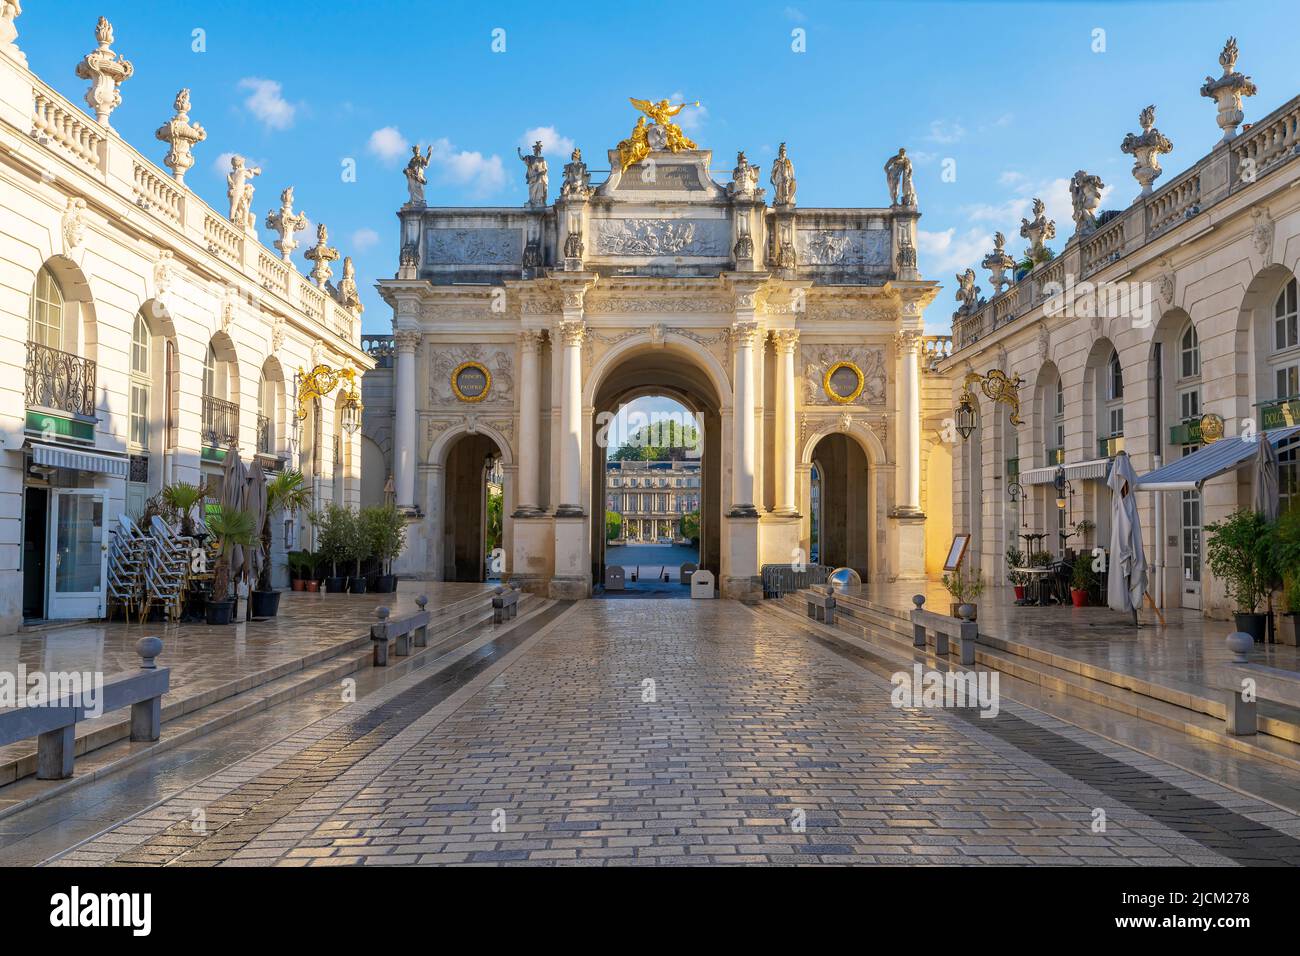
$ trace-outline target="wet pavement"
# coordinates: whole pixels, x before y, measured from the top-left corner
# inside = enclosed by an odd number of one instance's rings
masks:
[[[890,680],[849,652],[788,620],[731,602],[626,601],[557,605],[467,647],[455,667],[436,676],[417,670],[229,765],[74,848],[55,863],[112,865],[597,864],[913,863],[1110,865],[1177,864],[1294,864],[1300,861],[1300,818],[1006,700],[995,718],[967,709],[893,706]]]

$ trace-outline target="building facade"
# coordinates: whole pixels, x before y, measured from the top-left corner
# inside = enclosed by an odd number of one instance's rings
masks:
[[[701,508],[702,475],[699,461],[674,460],[670,461],[611,461],[607,462],[605,487],[606,511],[619,514],[622,519],[621,540],[634,543],[649,542],[681,542],[686,540],[682,527],[683,517]]]
[[[630,399],[654,393],[675,398],[704,423],[701,475],[701,566],[713,571],[725,596],[754,596],[761,564],[797,561],[808,549],[810,476],[814,461],[825,460],[826,496],[851,517],[828,558],[878,580],[925,573],[927,462],[951,470],[937,432],[923,427],[925,394],[947,395],[926,356],[947,350],[945,341],[924,341],[922,312],[938,290],[915,266],[917,203],[905,152],[891,159],[888,207],[798,208],[793,164],[783,145],[770,171],[771,205],[757,169],[741,153],[730,176],[715,182],[710,151],[697,148],[671,120],[675,106],[634,101],[645,114],[609,157],[609,172],[590,170],[577,150],[563,167],[557,199],[549,199],[550,169],[540,145],[522,159],[531,197],[524,208],[432,208],[424,202],[423,169],[429,159],[416,148],[406,171],[409,200],[399,211],[401,253],[395,278],[378,283],[395,316],[391,350],[392,366],[365,377],[368,455],[392,471],[397,503],[413,515],[401,571],[444,580],[481,533],[459,507],[485,455],[500,454],[505,469],[505,557],[512,580],[559,597],[586,597],[603,570],[605,454],[599,422]]]
[[[325,270],[309,282],[290,261],[298,218],[289,188],[266,226],[279,238],[274,251],[260,243],[252,215],[252,172],[231,168],[231,210],[215,210],[198,198],[183,181],[206,134],[189,117],[189,93],[178,93],[171,118],[161,112],[156,160],[130,147],[110,125],[133,67],[113,50],[112,26],[102,18],[92,34],[97,46],[77,65],[77,75],[89,81],[88,115],[32,73],[16,43],[0,44],[0,309],[5,343],[0,358],[0,633],[13,633],[24,621],[98,617],[104,613],[107,537],[121,514],[134,515],[167,483],[220,478],[224,456],[234,447],[247,459],[257,454],[268,468],[299,467],[305,472],[317,503],[360,501],[359,438],[342,431],[334,394],[313,402],[304,421],[298,421],[295,382],[300,371],[323,366],[364,370],[374,363],[360,348],[360,313],[350,266],[336,289]],[[277,551],[309,530],[301,524],[275,533]],[[7,34],[12,35],[16,5],[5,4]]]
[[[1101,211],[1099,178],[1080,170],[1071,181],[1075,227],[1060,253],[1013,281],[1014,261],[999,244],[983,263],[993,272],[993,298],[980,299],[970,270],[954,320],[955,350],[942,367],[951,375],[952,407],[971,395],[975,430],[954,443],[955,530],[972,533],[974,558],[987,580],[1005,581],[1004,551],[1026,532],[1044,532],[1047,549],[1107,547],[1111,491],[1104,484],[1111,459],[1121,449],[1129,454],[1139,477],[1225,435],[1248,435],[1295,423],[1300,412],[1300,343],[1297,339],[1296,276],[1300,258],[1300,98],[1292,98],[1255,122],[1244,125],[1243,97],[1256,95],[1255,82],[1236,70],[1237,44],[1230,40],[1220,57],[1222,76],[1209,78],[1199,92],[1217,106],[1222,139],[1211,150],[1157,188],[1161,159],[1173,146],[1157,129],[1151,107],[1118,148],[1134,157],[1133,174],[1141,193],[1121,210]],[[1200,490],[1137,495],[1156,602],[1225,614],[1231,610],[1220,583],[1212,579],[1203,561],[1203,528],[1252,501],[1248,468],[1207,480]],[[1054,231],[1038,206],[1021,230],[1034,254]],[[1281,488],[1284,507],[1297,496],[1295,452],[1282,449]],[[1058,496],[1058,467],[1066,484]]]

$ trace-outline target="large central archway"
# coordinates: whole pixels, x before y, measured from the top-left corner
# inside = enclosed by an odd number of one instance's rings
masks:
[[[722,578],[722,557],[724,418],[729,418],[725,375],[717,361],[696,343],[670,342],[652,343],[647,334],[606,355],[593,371],[588,393],[590,457],[589,501],[590,505],[592,583],[603,583],[606,542],[604,518],[607,444],[610,439],[608,421],[625,404],[641,396],[666,396],[681,404],[700,425],[703,440],[699,459],[700,491],[699,566],[712,572],[716,581]]]

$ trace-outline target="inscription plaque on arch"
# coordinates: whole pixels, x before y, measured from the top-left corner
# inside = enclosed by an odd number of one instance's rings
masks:
[[[457,366],[453,371],[451,377],[451,384],[453,391],[458,399],[465,402],[482,402],[487,396],[491,387],[491,373],[484,364],[474,361],[466,361]]]

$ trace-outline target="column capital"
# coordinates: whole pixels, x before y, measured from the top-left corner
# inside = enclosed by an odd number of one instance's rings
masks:
[[[923,331],[916,329],[903,329],[895,332],[895,342],[896,346],[901,352],[908,353],[914,353],[919,349],[923,336]]]
[[[418,330],[403,329],[393,331],[394,349],[399,353],[414,353],[419,346],[424,334]]]
[[[784,355],[793,354],[799,340],[799,331],[795,329],[774,329],[770,331],[771,339],[779,354]]]
[[[730,335],[733,347],[751,349],[758,343],[761,332],[761,328],[758,322],[750,320],[740,320],[730,326]]]
[[[558,337],[565,347],[581,347],[587,333],[587,328],[582,318],[561,320],[556,323],[555,331]]]
[[[517,339],[522,350],[526,353],[537,353],[540,349],[546,337],[546,332],[542,329],[523,329],[517,334]]]

